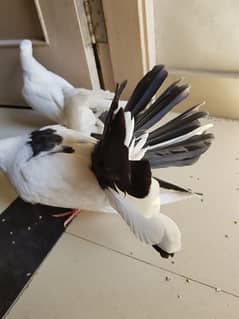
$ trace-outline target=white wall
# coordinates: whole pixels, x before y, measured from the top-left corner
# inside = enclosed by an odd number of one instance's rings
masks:
[[[180,75],[192,84],[192,93],[189,103],[199,102],[203,99],[207,100],[206,108],[215,115],[239,119],[239,0],[193,0],[189,1],[185,0],[154,0],[155,25],[157,58],[157,63],[162,63],[167,65],[170,69],[175,70],[180,69],[172,78]],[[188,70],[190,70],[190,75],[188,75]]]

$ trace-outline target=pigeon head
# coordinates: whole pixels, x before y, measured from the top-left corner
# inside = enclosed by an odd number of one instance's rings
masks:
[[[165,258],[172,257],[173,257],[175,253],[181,250],[181,233],[178,227],[174,221],[166,215],[162,214],[160,214],[160,221],[161,223],[164,227],[164,235],[163,235],[161,240],[159,243],[152,246],[156,251],[160,253],[161,257]]]

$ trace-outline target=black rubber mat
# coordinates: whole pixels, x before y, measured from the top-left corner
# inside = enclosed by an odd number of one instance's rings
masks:
[[[32,108],[28,106],[19,106],[5,105],[0,105],[0,108],[13,109],[25,109],[32,110]]]
[[[50,207],[41,205],[32,205],[23,201],[18,197],[0,216],[0,319],[4,315],[26,284],[34,272],[38,267],[61,235],[64,230],[64,218],[55,218],[51,215],[67,211],[66,209]]]

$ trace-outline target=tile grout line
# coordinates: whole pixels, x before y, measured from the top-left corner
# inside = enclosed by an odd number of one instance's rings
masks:
[[[94,241],[66,231],[65,230],[65,234],[66,234],[79,239],[90,243],[99,247],[104,248],[108,250],[124,256],[134,260],[145,264],[169,273],[181,278],[185,279],[189,279],[190,281],[207,287],[214,290],[218,289],[218,287],[209,284],[182,274],[176,272],[158,265],[151,263],[153,262],[146,261],[140,258],[130,255],[126,253],[99,243]],[[232,292],[222,289],[221,288],[220,292],[231,296],[239,299],[239,295],[236,294]]]
[[[32,275],[31,277],[26,283],[21,290],[16,298],[11,305],[7,310],[4,315],[0,319],[4,319],[8,317],[8,316],[11,311],[21,298],[32,282],[37,274],[37,272],[39,268],[40,266],[41,268],[41,263],[38,268],[36,270]],[[45,258],[49,255],[47,254],[43,261],[45,260]]]

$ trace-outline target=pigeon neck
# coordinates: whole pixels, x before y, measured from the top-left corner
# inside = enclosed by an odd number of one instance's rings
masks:
[[[7,172],[9,165],[10,167],[15,157],[17,151],[20,146],[21,141],[22,143],[22,139],[21,137],[18,137],[14,138],[0,139],[0,169],[5,172]]]
[[[37,73],[41,72],[44,67],[40,65],[38,61],[28,52],[24,53],[21,53],[20,57],[21,63],[22,68],[24,72],[31,74]]]
[[[27,71],[31,70],[32,60],[32,56],[28,53],[29,54],[25,53],[21,53],[20,58],[23,71],[27,72]]]

